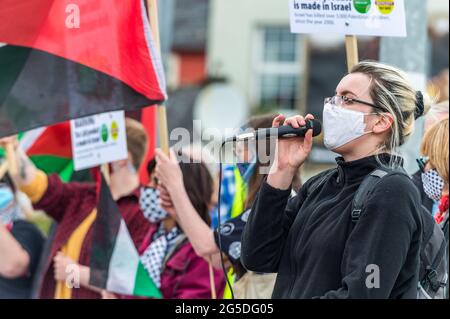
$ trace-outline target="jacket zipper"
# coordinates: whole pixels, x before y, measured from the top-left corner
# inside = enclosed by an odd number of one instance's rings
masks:
[[[336,180],[336,181],[338,185],[345,179],[341,176],[343,176],[343,172],[342,168],[338,165],[338,176]],[[296,275],[294,276],[297,277],[297,274],[296,267],[294,267],[294,263],[295,263],[294,259],[292,258],[290,263],[292,272]],[[289,290],[288,298],[291,298],[295,283],[295,280],[292,280]],[[310,214],[306,220],[304,225],[307,225],[310,219],[312,214]],[[325,204],[326,203],[321,203],[316,210],[317,211],[322,208]],[[294,251],[297,251],[298,245],[299,244],[295,242]],[[340,195],[338,194],[331,199],[334,199]],[[343,182],[342,187],[344,187],[345,186]]]

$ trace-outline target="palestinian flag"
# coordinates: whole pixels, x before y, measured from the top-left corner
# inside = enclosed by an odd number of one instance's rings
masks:
[[[146,297],[153,298],[161,298],[162,294],[152,280],[140,261],[139,255],[117,205],[112,196],[103,176],[102,177],[100,191],[99,202],[97,208],[97,216],[94,224],[94,228],[90,270],[91,268],[90,281],[90,285],[112,292],[125,295]]]
[[[20,146],[27,154],[36,167],[48,174],[57,173],[63,181],[68,182],[71,178],[74,171],[72,156],[70,125],[69,121],[63,123],[54,125],[29,131],[25,133],[20,133],[19,136]],[[0,148],[0,157],[4,157],[4,150]]]
[[[0,49],[0,137],[22,132],[75,118],[116,110],[133,110],[160,103],[166,98],[165,85],[161,59],[152,37],[145,0],[29,0],[25,1],[9,0],[0,0]]]
[[[25,151],[33,163],[41,170],[48,174],[57,173],[63,181],[68,182],[71,178],[74,171],[72,156],[70,125],[69,121],[62,123],[47,127],[35,129],[19,135],[21,148]]]

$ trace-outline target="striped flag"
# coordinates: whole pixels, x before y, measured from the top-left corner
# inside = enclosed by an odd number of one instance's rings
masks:
[[[72,155],[70,128],[70,122],[66,122],[52,126],[36,129],[19,135],[20,143],[22,148],[37,167],[48,174],[56,173],[60,176],[62,180],[66,182],[70,181],[72,175],[74,171]]]
[[[137,296],[153,298],[163,298],[161,293],[141,263],[138,252],[131,237],[124,220],[115,201],[114,201],[109,189],[103,176],[102,177],[100,191],[99,202],[97,208],[97,216],[94,226],[93,240],[91,256],[91,266],[90,285],[115,293],[132,296]]]
[[[165,82],[161,60],[152,37],[145,0],[110,0],[106,1],[78,0],[0,0],[0,42],[7,45],[0,45],[0,137],[14,134],[89,115],[119,110],[134,110],[163,102],[166,97]]]
[[[71,178],[74,171],[72,156],[70,125],[68,121],[63,123],[36,129],[18,135],[21,148],[24,150],[36,167],[48,174],[57,173],[63,181],[68,182]],[[0,148],[0,157],[4,157],[4,150]]]

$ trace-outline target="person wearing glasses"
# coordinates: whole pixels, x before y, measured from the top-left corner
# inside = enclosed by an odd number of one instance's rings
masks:
[[[294,198],[289,199],[293,176],[308,158],[312,148],[312,130],[303,138],[279,139],[274,162],[253,206],[243,234],[241,260],[247,269],[257,272],[278,273],[273,295],[275,299],[295,298],[302,299],[383,299],[416,298],[419,278],[419,255],[422,229],[420,196],[415,186],[406,174],[394,173],[382,178],[367,197],[364,208],[357,223],[352,220],[352,203],[362,181],[377,169],[401,170],[402,158],[397,155],[398,149],[413,132],[415,119],[423,115],[426,108],[423,95],[415,90],[400,70],[381,63],[366,61],[358,64],[341,80],[336,89],[336,96],[326,99],[323,113],[324,141],[327,148],[339,154],[336,168],[319,174],[306,182]],[[282,114],[274,120],[273,126],[290,125],[295,128],[305,125],[305,120],[315,118],[310,114],[305,117],[297,116],[287,119]]]

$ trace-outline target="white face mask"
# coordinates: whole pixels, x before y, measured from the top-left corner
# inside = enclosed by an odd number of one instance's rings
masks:
[[[324,145],[330,150],[334,150],[349,143],[350,142],[364,135],[372,133],[371,131],[367,132],[365,131],[366,127],[364,120],[364,115],[371,115],[376,113],[365,113],[347,109],[328,103],[324,105],[323,119],[324,133]]]

